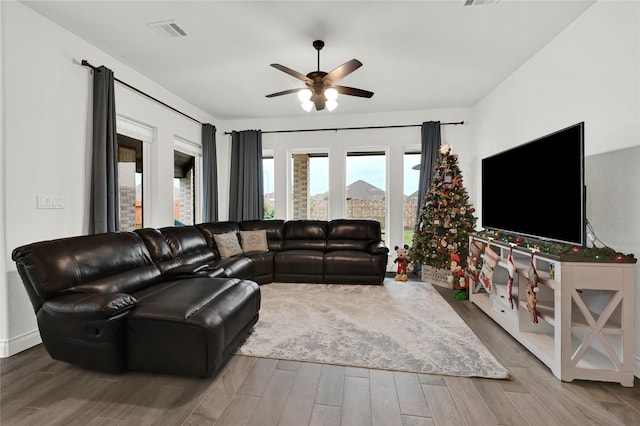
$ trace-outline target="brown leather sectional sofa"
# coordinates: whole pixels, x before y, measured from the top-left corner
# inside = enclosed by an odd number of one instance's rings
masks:
[[[267,220],[204,223],[192,226],[139,229],[135,231],[72,237],[34,243],[14,249],[12,256],[35,311],[43,344],[52,358],[90,369],[109,372],[132,370],[206,377],[217,374],[237,345],[244,339],[258,319],[261,300],[259,284],[279,282],[382,284],[385,275],[388,249],[381,240],[380,224],[374,221],[341,219],[330,221],[297,220],[293,221]],[[229,256],[227,242],[234,246],[233,236],[239,242]]]

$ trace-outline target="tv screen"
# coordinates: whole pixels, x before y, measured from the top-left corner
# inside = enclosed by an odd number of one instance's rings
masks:
[[[482,205],[481,212],[482,226],[487,229],[515,234],[536,239],[584,246],[586,225],[584,171],[584,123],[582,122],[486,158],[482,159]]]

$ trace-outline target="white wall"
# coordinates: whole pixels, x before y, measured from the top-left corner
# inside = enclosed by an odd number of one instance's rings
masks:
[[[104,65],[113,70],[116,77],[203,122],[216,122],[214,119],[98,49],[17,2],[0,2],[2,53],[3,150],[0,157],[3,161],[1,186],[4,208],[0,214],[0,225],[3,229],[0,245],[3,255],[0,270],[0,356],[7,356],[39,342],[34,313],[10,256],[13,248],[35,241],[87,233],[88,191],[90,156],[92,73],[90,69],[79,64],[83,58],[95,66]],[[159,227],[173,224],[173,152],[175,136],[200,144],[201,126],[196,122],[174,112],[117,83],[115,83],[117,114],[150,127],[154,138],[150,146],[150,158],[153,166],[143,171],[151,178],[144,209],[151,214],[145,226]],[[64,209],[44,210],[36,208],[36,195],[55,195],[64,197]]]
[[[0,165],[3,165],[0,169],[0,253],[4,255],[0,261],[0,339],[9,335],[8,328],[8,319],[9,321],[8,309],[5,309],[8,303],[8,297],[6,281],[6,273],[4,252],[6,254],[6,241],[4,236],[6,235],[5,212],[6,203],[5,190],[5,145],[4,94],[5,90],[4,67],[4,55],[2,51],[4,44],[4,32],[0,30]],[[3,21],[3,8],[0,4],[0,26]],[[0,357],[2,352],[0,349]]]
[[[474,107],[470,124],[476,152],[474,176],[480,180],[480,158],[539,137],[581,121],[585,121],[585,165],[610,164],[606,159],[615,151],[626,150],[637,157],[637,149],[640,145],[640,4],[636,2],[600,1],[587,10],[560,34]],[[621,162],[608,169],[591,170],[586,166],[585,176],[587,183],[587,215],[599,238],[608,245],[624,253],[640,254],[640,193],[638,163]],[[535,173],[553,173],[543,164],[515,164],[510,174],[522,192],[517,197],[535,199]],[[640,268],[636,266],[635,304],[636,308],[636,325],[640,323]],[[640,330],[636,328],[636,375],[640,375]],[[631,186],[631,192],[618,192],[616,182],[622,181],[623,187]],[[476,197],[479,201],[480,186],[475,186]]]

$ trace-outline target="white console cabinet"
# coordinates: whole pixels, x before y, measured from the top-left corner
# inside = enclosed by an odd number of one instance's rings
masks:
[[[516,266],[512,287],[513,309],[509,303],[507,283],[509,278],[507,263],[510,249],[510,245],[473,235],[470,239],[490,246],[500,257],[494,270],[492,280],[493,287],[489,293],[480,282],[472,283],[469,290],[469,299],[546,365],[558,379],[569,382],[578,379],[611,382],[619,382],[622,386],[631,387],[634,381],[634,263],[627,261],[594,261],[578,256],[557,256],[533,252],[533,262],[539,275],[537,298],[538,323],[533,323],[526,307],[526,294],[528,275],[532,258],[532,252],[525,248],[513,247],[512,255]]]

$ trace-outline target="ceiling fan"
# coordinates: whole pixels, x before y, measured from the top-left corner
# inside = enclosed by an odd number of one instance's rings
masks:
[[[305,75],[280,64],[271,64],[271,66],[303,81],[307,87],[303,88],[291,89],[266,95],[269,98],[293,93],[297,93],[303,107],[306,111],[310,111],[314,105],[317,111],[327,108],[331,112],[337,105],[336,99],[338,94],[370,98],[375,94],[369,91],[350,87],[336,85],[332,84],[343,78],[362,66],[362,63],[356,59],[352,59],[336,68],[328,73],[320,70],[320,51],[324,46],[323,40],[314,40],[313,47],[317,50],[318,64],[317,71],[313,71]]]

